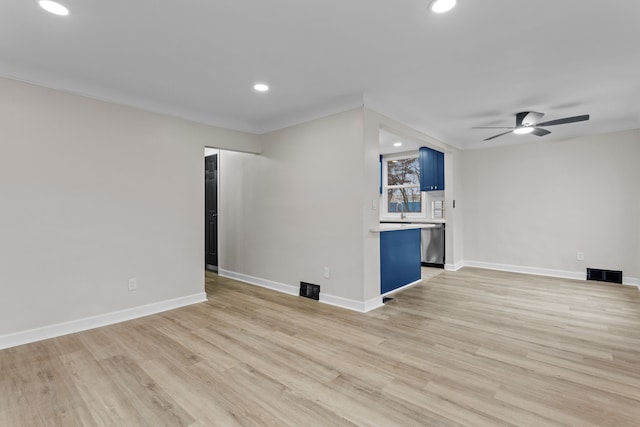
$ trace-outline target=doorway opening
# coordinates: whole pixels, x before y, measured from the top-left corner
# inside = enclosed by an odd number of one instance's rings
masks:
[[[218,197],[218,171],[219,151],[214,149],[205,148],[205,270],[218,272],[218,206],[219,202]]]

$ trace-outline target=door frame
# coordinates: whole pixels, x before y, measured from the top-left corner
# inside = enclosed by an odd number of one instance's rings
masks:
[[[204,235],[205,243],[203,248],[204,252],[204,266],[206,271],[218,272],[220,268],[220,247],[221,249],[220,240],[220,192],[220,170],[221,150],[217,148],[205,146],[204,149],[204,157],[206,163],[206,157],[216,155],[216,168],[217,172],[216,181],[216,195],[217,225],[216,241],[217,265],[211,265],[207,263],[207,248],[206,246],[207,232],[206,228],[208,219],[207,218],[208,213],[206,203],[206,168],[205,171],[205,175],[203,178],[204,189],[203,193],[204,201],[203,201],[205,214],[204,223],[205,224]]]

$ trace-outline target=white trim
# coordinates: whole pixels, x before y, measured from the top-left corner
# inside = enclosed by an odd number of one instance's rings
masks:
[[[384,305],[382,296],[379,296],[364,302],[364,308],[363,312],[368,312],[383,306]]]
[[[640,291],[640,279],[636,278],[628,277],[623,277],[623,285],[637,287]]]
[[[419,163],[419,151],[415,150],[411,151],[386,155],[383,155],[382,162],[382,178],[381,211],[381,217],[391,218],[391,220],[402,220],[402,214],[388,212],[388,189],[413,188],[417,188],[420,194],[421,208],[421,212],[405,212],[405,220],[412,220],[414,219],[427,220],[427,203],[426,192],[420,191],[420,183],[412,185],[388,185],[388,163],[393,160],[414,159],[417,159]]]
[[[70,321],[14,333],[0,336],[0,350],[4,349],[60,336],[79,332],[143,317],[198,303],[207,301],[206,292],[196,294],[158,302],[113,312]]]
[[[362,313],[372,310],[381,306],[382,304],[382,298],[381,296],[365,302],[349,299],[328,294],[324,293],[320,293],[320,302],[327,304]]]
[[[346,309],[363,313],[370,311],[383,305],[381,296],[376,297],[368,301],[361,301],[349,299],[325,293],[320,293],[319,298],[319,302],[339,307]],[[299,296],[299,288],[289,285],[247,275],[222,269],[217,273],[221,276],[241,281],[249,284],[292,295]]]
[[[219,269],[218,274],[221,276],[241,281],[250,284],[273,290],[291,295],[299,296],[299,288],[289,285],[276,282],[239,273],[238,273],[223,269]]]
[[[553,277],[577,280],[586,280],[586,272],[577,272],[531,267],[509,265],[474,261],[464,261],[455,265],[463,264],[456,269],[458,269],[463,266],[495,270],[527,274]],[[623,285],[637,287],[640,291],[640,279],[631,277],[623,277]],[[445,268],[448,269],[447,265]]]
[[[454,264],[445,264],[445,265],[444,269],[447,271],[454,271],[454,272],[459,270],[465,266],[465,262],[464,261],[460,261]]]
[[[422,282],[422,279],[420,279],[402,286],[387,292],[381,295],[383,297],[390,295],[402,290],[406,289]]]
[[[579,280],[585,280],[585,273],[567,271],[542,268],[535,267],[519,266],[502,264],[473,261],[464,261],[464,266],[471,267],[494,270],[512,272],[526,274],[561,278]]]

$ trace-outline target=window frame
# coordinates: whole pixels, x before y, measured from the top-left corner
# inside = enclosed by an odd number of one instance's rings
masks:
[[[418,184],[394,185],[388,185],[388,163],[397,160],[414,159],[419,162],[419,152],[411,152],[392,155],[385,155],[382,159],[382,192],[381,199],[382,217],[388,218],[401,219],[401,212],[389,212],[388,207],[388,190],[399,188],[416,188],[420,194],[420,200],[421,212],[405,212],[405,219],[422,219],[426,218],[427,211],[426,208],[426,193],[420,190],[420,183],[418,178]]]

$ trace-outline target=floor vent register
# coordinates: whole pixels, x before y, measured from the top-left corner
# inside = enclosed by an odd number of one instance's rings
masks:
[[[319,300],[320,289],[319,285],[312,284],[304,282],[300,282],[300,293],[299,295],[310,299]]]
[[[591,280],[622,284],[623,280],[623,272],[616,270],[607,270],[591,268],[587,268],[587,280]]]

